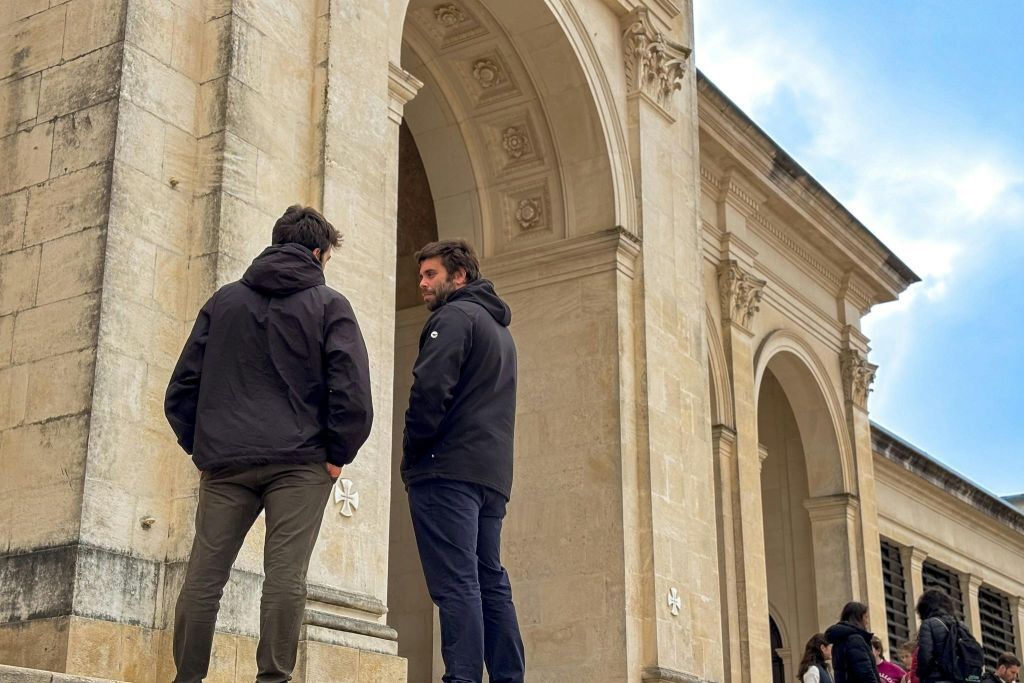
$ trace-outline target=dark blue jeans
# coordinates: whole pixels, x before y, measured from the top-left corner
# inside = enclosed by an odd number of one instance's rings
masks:
[[[507,572],[500,562],[500,534],[507,503],[501,493],[480,484],[438,479],[414,484],[409,489],[410,510],[418,548],[429,592],[439,611],[441,631],[441,649],[446,671],[442,679],[445,683],[480,683],[485,662],[491,683],[523,683],[525,672],[525,657]]]

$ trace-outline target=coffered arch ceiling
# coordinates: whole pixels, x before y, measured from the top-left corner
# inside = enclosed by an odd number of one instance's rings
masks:
[[[482,3],[475,0],[442,3],[413,0],[408,6],[403,33],[402,67],[424,82],[423,88],[405,107],[405,116],[426,168],[437,213],[439,238],[462,237],[473,241],[485,257],[616,226],[616,192],[605,133],[583,70],[562,27],[542,0]]]

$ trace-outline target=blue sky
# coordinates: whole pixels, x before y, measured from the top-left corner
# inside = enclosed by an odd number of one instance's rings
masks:
[[[869,406],[873,419],[988,490],[1001,495],[1024,492],[1024,249],[1024,39],[1024,1],[1000,0],[970,3],[930,0],[835,2],[803,0],[696,0],[695,56],[698,67],[924,279],[894,303],[877,306],[864,321],[864,331],[872,340],[871,360],[880,365]]]

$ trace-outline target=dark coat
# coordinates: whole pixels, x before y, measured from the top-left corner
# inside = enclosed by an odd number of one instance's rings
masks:
[[[880,680],[870,644],[872,637],[871,633],[853,624],[846,622],[840,622],[830,627],[825,633],[826,640],[833,645],[832,660],[835,683],[879,683]]]
[[[271,246],[253,261],[241,280],[221,287],[202,307],[172,375],[165,397],[165,414],[181,445],[201,470],[234,465],[328,462],[341,466],[351,462],[371,431],[372,409],[367,351],[352,309],[346,298],[326,285],[322,268],[310,250],[295,243]]]
[[[919,632],[919,644],[917,666],[917,674],[921,683],[935,683],[948,679],[941,671],[941,660],[949,632],[949,624],[953,623],[954,617],[945,613],[927,618],[922,622]]]
[[[510,497],[513,473],[513,440],[516,400],[517,362],[515,344],[508,328],[512,313],[487,280],[475,280],[456,291],[428,319],[420,336],[418,357],[413,370],[414,380],[406,415],[401,475],[407,486],[426,479],[441,478],[482,484],[500,492],[506,499]]]

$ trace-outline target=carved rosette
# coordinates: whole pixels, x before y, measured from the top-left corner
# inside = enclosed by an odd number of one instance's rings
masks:
[[[719,290],[722,313],[725,320],[735,322],[743,327],[748,328],[759,308],[766,282],[755,277],[741,268],[737,261],[730,260],[722,263],[719,268]]]
[[[502,146],[507,156],[511,160],[518,160],[531,151],[532,147],[528,136],[525,127],[519,126],[509,126],[502,131]]]
[[[515,219],[523,231],[527,231],[539,225],[543,218],[543,205],[541,197],[531,198],[523,198],[518,202],[515,213]]]
[[[852,402],[857,406],[866,410],[867,406],[867,400],[878,366],[867,361],[866,357],[858,350],[848,349],[841,352],[840,361],[845,399]]]
[[[436,21],[446,29],[450,29],[466,21],[466,16],[458,6],[453,3],[448,3],[437,6],[434,10],[434,16]]]
[[[661,107],[667,107],[672,94],[681,88],[691,50],[669,39],[651,23],[648,9],[642,6],[634,9],[626,18],[623,39],[626,73],[628,85],[631,91],[646,91]]]
[[[494,60],[487,58],[477,60],[473,65],[472,70],[473,77],[481,87],[486,90],[494,87],[506,81],[501,68]]]

